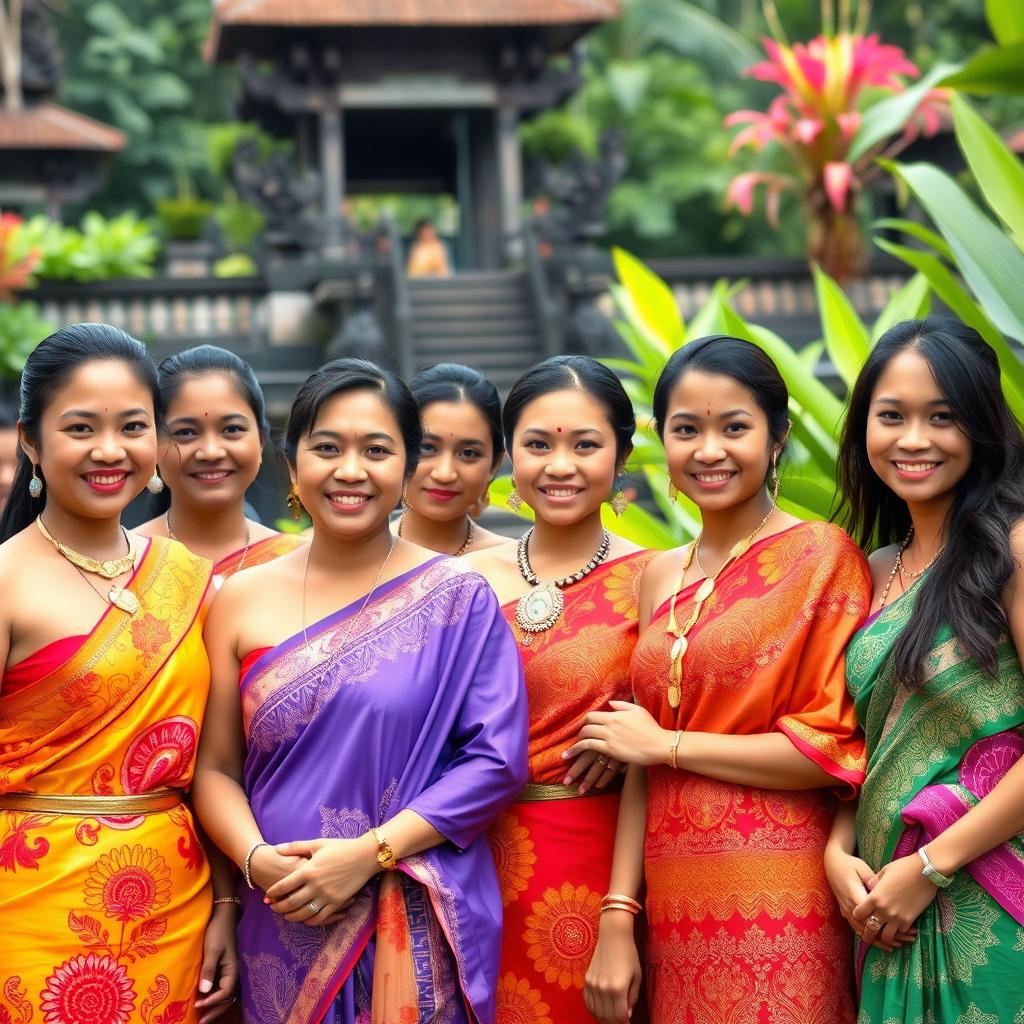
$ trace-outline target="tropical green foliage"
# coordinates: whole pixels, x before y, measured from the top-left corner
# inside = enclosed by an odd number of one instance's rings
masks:
[[[56,329],[55,325],[42,318],[35,303],[26,301],[15,304],[0,301],[0,378],[16,378],[23,368],[27,358],[36,345]]]
[[[25,222],[24,229],[27,239],[42,255],[34,273],[41,279],[89,282],[117,278],[143,278],[152,276],[154,263],[159,252],[159,241],[151,224],[130,212],[108,219],[92,210],[83,217],[81,229],[61,224],[39,215]]]

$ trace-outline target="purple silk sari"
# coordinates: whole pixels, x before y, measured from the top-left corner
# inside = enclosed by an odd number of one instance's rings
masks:
[[[407,808],[419,813],[448,841],[400,863],[418,1006],[400,1020],[492,1022],[499,955],[502,905],[491,855],[483,831],[526,784],[526,702],[520,661],[513,637],[487,582],[452,559],[437,558],[381,586],[356,620],[362,599],[308,628],[308,648],[300,633],[259,657],[242,683],[242,709],[248,748],[243,783],[264,838],[272,843],[320,837],[355,838]],[[368,992],[374,991],[373,964],[381,880],[378,875],[358,895],[342,923],[321,929],[287,922],[262,903],[262,892],[245,892],[239,932],[245,1017],[250,1024],[339,1024],[380,1018],[380,1005],[370,1017]]]

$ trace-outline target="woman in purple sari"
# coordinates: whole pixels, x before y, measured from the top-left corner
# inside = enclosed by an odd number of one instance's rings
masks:
[[[502,904],[484,830],[526,782],[526,704],[515,642],[487,583],[464,565],[391,536],[387,522],[420,451],[420,422],[413,397],[396,377],[363,360],[336,360],[307,378],[293,406],[284,444],[293,480],[292,500],[301,500],[315,524],[311,545],[231,578],[218,594],[206,625],[213,681],[194,788],[195,806],[206,831],[242,871],[245,881],[239,934],[245,1019],[254,1024],[416,1024],[427,1021],[487,1024],[493,1019]]]

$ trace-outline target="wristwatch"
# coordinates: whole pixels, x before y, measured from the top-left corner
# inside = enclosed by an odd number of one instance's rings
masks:
[[[917,851],[923,863],[922,875],[927,878],[938,888],[944,889],[951,885],[953,878],[942,874],[933,865],[926,851],[925,847],[921,847]]]
[[[394,870],[397,866],[397,860],[394,853],[383,832],[379,827],[375,827],[370,830],[378,846],[377,855],[377,859],[378,863],[383,870],[388,871]]]

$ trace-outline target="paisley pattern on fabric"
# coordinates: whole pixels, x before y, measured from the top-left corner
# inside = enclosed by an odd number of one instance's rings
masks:
[[[193,1024],[204,929],[210,913],[209,871],[185,803],[166,811],[113,818],[0,810],[0,1023],[7,1024]],[[142,604],[132,617],[112,607],[70,660],[46,669],[41,678],[0,697],[0,793],[32,792],[100,796],[144,794],[159,789],[189,786],[209,682],[209,668],[201,637],[211,568],[176,542],[153,538],[129,586]]]
[[[914,588],[870,620],[851,642],[847,662],[848,683],[867,737],[868,769],[856,817],[859,854],[876,870],[894,859],[912,854],[958,820],[981,800],[1024,754],[1024,676],[1014,645],[1006,636],[999,642],[997,675],[991,676],[963,655],[948,628],[938,631],[921,688],[912,690],[895,679],[890,658],[894,643],[911,621],[917,592]],[[861,947],[858,959],[861,989],[860,1024],[887,1024],[891,1020],[965,1024],[993,1021],[1017,1023],[1024,1000],[1019,980],[1024,919],[1024,835],[1019,835],[960,870],[918,919],[918,940],[892,953]]]
[[[619,803],[617,790],[602,795],[541,801],[518,801],[506,810],[487,833],[500,882],[504,912],[497,1024],[549,1019],[560,1024],[591,1024],[582,996],[583,980],[596,944],[601,895],[607,892]],[[606,709],[609,699],[630,700],[629,661],[637,636],[639,581],[653,553],[637,552],[603,565],[581,581],[564,589],[564,612],[551,630],[536,635],[530,647],[521,647],[529,706],[530,783],[561,784],[568,766],[560,754],[574,742],[587,712]],[[516,602],[502,607],[514,630]],[[638,1010],[632,1024],[643,1022]]]
[[[835,795],[826,791],[777,791],[741,786],[662,766],[649,769],[645,871],[649,928],[645,967],[652,1024],[784,1024],[852,1024],[854,1016],[850,936],[824,875],[823,852],[834,814]],[[757,542],[722,575],[692,633],[683,665],[681,706],[674,710],[666,699],[672,637],[667,633],[668,603],[656,610],[633,655],[631,674],[637,699],[666,728],[741,735],[779,731],[833,779],[840,796],[853,796],[863,776],[863,742],[844,685],[844,648],[868,610],[871,577],[862,554],[842,531],[828,524],[804,523]],[[676,613],[686,618],[697,586],[682,591]]]

